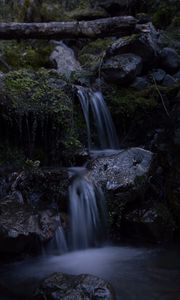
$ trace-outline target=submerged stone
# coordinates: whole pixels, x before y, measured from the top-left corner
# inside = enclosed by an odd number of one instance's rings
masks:
[[[44,300],[42,299],[50,300],[52,299],[57,300],[61,299],[68,300],[89,300],[93,299],[110,300],[115,300],[114,293],[112,287],[109,283],[104,280],[92,275],[83,274],[81,275],[71,275],[60,273],[55,273],[47,278],[42,282],[37,290],[33,299],[38,300]]]

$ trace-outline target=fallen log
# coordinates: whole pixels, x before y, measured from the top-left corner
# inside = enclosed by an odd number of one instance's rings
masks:
[[[0,23],[0,39],[56,39],[64,39],[85,38],[89,38],[93,39],[96,38],[116,35],[119,36],[130,34],[134,32],[137,23],[135,18],[131,16],[123,16],[121,17],[116,17],[100,19],[95,20],[91,21],[84,21],[60,22],[38,23]]]

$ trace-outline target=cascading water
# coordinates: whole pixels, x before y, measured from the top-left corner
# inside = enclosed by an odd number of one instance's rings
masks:
[[[46,250],[45,249],[45,253],[48,253],[53,254],[51,253],[63,254],[67,252],[68,250],[67,242],[66,239],[65,235],[64,230],[61,223],[60,216],[58,224],[59,223],[55,233],[54,238],[50,241]]]
[[[71,184],[69,188],[70,205],[71,227],[71,239],[72,249],[82,249],[94,246],[105,236],[106,229],[105,220],[105,203],[103,194],[100,189],[96,188],[92,183],[87,180],[85,176],[77,174]]]
[[[98,142],[100,149],[119,149],[119,144],[116,132],[111,115],[104,100],[102,93],[98,91],[94,91],[90,89],[78,86],[77,89],[77,94],[79,98],[83,112],[86,124],[87,129],[88,143],[88,150],[92,150],[91,140],[90,107],[92,112],[94,122],[97,128]]]

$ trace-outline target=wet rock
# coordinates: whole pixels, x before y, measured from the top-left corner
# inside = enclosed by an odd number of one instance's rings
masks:
[[[12,200],[5,200],[0,202],[0,253],[7,256],[11,254],[33,253],[41,250],[41,243],[45,242],[49,240],[53,237],[58,225],[59,216],[57,215],[57,211],[50,209],[36,211],[32,209],[29,205],[24,205],[17,203]]]
[[[178,82],[180,82],[180,71],[179,71],[172,77]]]
[[[61,299],[68,300],[74,299],[75,300],[83,300],[98,299],[111,300],[115,299],[114,294],[112,288],[110,284],[104,280],[92,275],[69,275],[61,273],[55,273],[43,281],[40,286],[36,291],[35,295],[33,299],[38,300],[44,300],[42,299],[50,300],[52,299],[57,300]]]
[[[180,67],[180,57],[176,51],[177,50],[175,50],[171,48],[165,48],[161,51],[160,56],[161,60],[161,64],[164,70],[171,74],[173,74],[178,71],[178,70]]]
[[[159,48],[157,44],[157,33],[152,25],[150,25],[146,28],[146,32],[142,34],[133,34],[135,35],[120,38],[116,41],[107,49],[106,54],[107,56],[111,56],[118,55],[126,53],[133,53],[141,57],[144,62],[149,63],[149,60],[151,60],[151,67],[153,61],[157,55],[159,51]]]
[[[76,60],[75,56],[74,51],[62,42],[59,42],[58,44],[52,53],[50,57],[50,60],[55,63],[58,73],[64,74],[65,76],[69,77],[73,71],[74,72],[81,71],[82,69],[79,62]]]
[[[149,83],[147,79],[143,77],[136,77],[135,81],[131,84],[131,88],[132,87],[136,90],[140,91],[148,87]]]
[[[152,74],[154,79],[158,84],[162,83],[162,82],[164,79],[166,75],[166,72],[164,70],[160,69],[153,69]]]
[[[141,73],[142,67],[142,59],[138,56],[131,53],[127,53],[129,54],[124,54],[115,56],[107,60],[103,63],[101,71],[104,78],[107,82],[109,82],[114,83],[112,82],[128,84],[132,82],[135,78],[135,77]]]
[[[138,179],[142,179],[146,177],[150,169],[153,158],[153,153],[140,148],[131,148],[127,150],[122,150],[117,154],[107,157],[103,157],[97,158],[89,164],[89,169],[88,178],[93,181],[97,184],[103,187],[107,190],[126,190],[131,189],[135,186]]]
[[[125,230],[126,237],[130,237],[136,239],[157,242],[162,241],[169,240],[173,237],[174,226],[171,215],[167,208],[161,204],[159,207],[145,207],[137,208],[125,214],[122,224]]]
[[[176,84],[177,82],[171,75],[167,74],[166,75],[162,83],[163,86],[170,87]]]

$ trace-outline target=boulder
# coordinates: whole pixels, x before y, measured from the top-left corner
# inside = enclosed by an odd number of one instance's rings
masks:
[[[133,189],[134,186],[136,186],[138,180],[141,179],[146,178],[149,172],[153,158],[153,153],[149,151],[139,148],[129,148],[131,149],[123,150],[119,151],[119,153],[108,157],[101,157],[97,158],[89,163],[89,172],[87,176],[89,179],[109,191],[116,191],[114,190],[122,191],[130,189]]]
[[[131,85],[132,88],[138,91],[140,91],[148,87],[149,85],[149,84],[148,80],[144,77],[136,77],[136,78],[132,84]]]
[[[111,300],[115,299],[113,290],[110,284],[104,280],[92,275],[71,275],[60,273],[55,273],[50,276],[44,280],[36,291],[33,299],[38,300],[57,300],[61,299],[68,300],[83,300],[98,299]]]
[[[57,46],[55,48],[50,57],[50,60],[54,63],[56,68],[57,68],[58,73],[63,74],[67,77],[70,77],[71,73],[81,71],[82,69],[79,62],[76,60],[75,56],[74,51],[62,42],[59,42]]]
[[[178,82],[174,79],[175,78],[170,75],[168,74],[167,73],[162,83],[162,85],[166,87],[170,87],[176,84]]]
[[[171,74],[173,74],[178,71],[178,70],[180,67],[180,56],[174,49],[170,48],[165,48],[161,51],[160,55],[162,68],[166,71]]]
[[[152,62],[156,57],[159,52],[159,48],[157,42],[157,33],[152,25],[148,25],[148,26],[145,33],[139,34],[135,34],[133,35],[120,38],[117,40],[107,49],[106,54],[108,57],[111,56],[118,55],[126,53],[133,53],[141,57],[143,61],[147,63],[151,63],[151,67],[152,66]],[[151,60],[150,62],[148,61]]]
[[[154,79],[158,84],[162,83],[162,82],[164,79],[166,75],[166,72],[164,70],[160,69],[153,69],[152,71],[152,75]]]
[[[130,84],[135,79],[135,77],[141,73],[142,67],[142,59],[138,56],[134,54],[130,53],[126,53],[128,54],[123,54],[115,56],[106,60],[103,64],[101,69],[102,75],[107,82],[114,83]]]
[[[35,252],[40,251],[41,247],[41,243],[47,242],[49,240],[53,237],[57,228],[59,224],[59,217],[56,210],[51,209],[47,209],[35,211],[28,205],[16,203],[13,200],[7,199],[0,202],[0,253],[7,256],[12,254],[17,255],[25,253],[31,254]]]
[[[179,82],[180,82],[180,71],[179,71],[173,76],[176,81]]]

